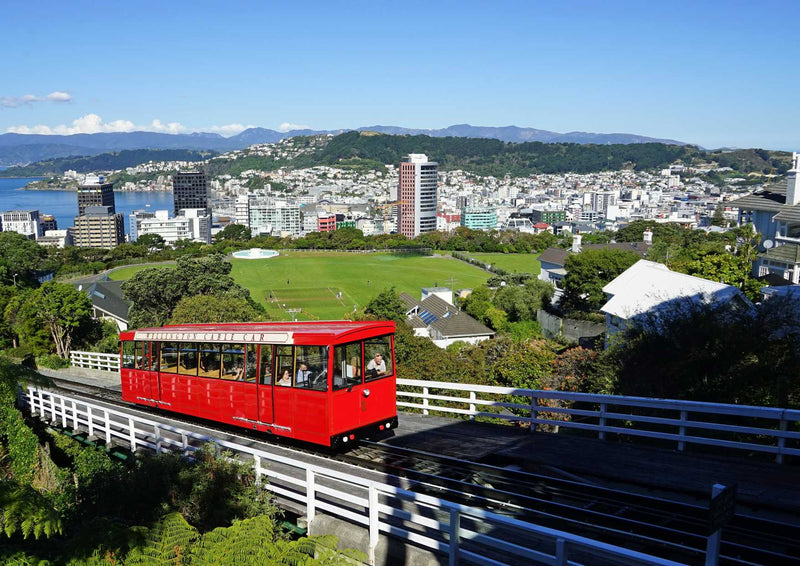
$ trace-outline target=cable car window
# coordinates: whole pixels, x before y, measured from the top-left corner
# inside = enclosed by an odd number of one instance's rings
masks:
[[[251,344],[246,346],[247,349],[245,369],[245,381],[249,383],[256,383],[257,373],[257,345]]]
[[[173,342],[165,342],[161,344],[160,368],[162,372],[173,373],[177,373],[178,361],[178,350],[177,343]]]
[[[181,343],[179,346],[179,353],[178,374],[185,375],[196,376],[198,368],[198,359],[197,344],[193,343]]]
[[[145,344],[145,351],[146,353],[149,346],[149,359],[151,363],[150,368],[151,371],[158,371],[159,367],[159,342],[150,342]]]
[[[365,380],[368,381],[380,378],[389,375],[393,374],[392,361],[391,340],[390,336],[384,336],[382,337],[366,340],[364,344],[365,348],[365,354],[369,360],[366,365]]]
[[[244,378],[245,344],[227,344],[222,346],[222,378],[228,380],[242,381]]]
[[[325,391],[327,390],[327,369],[328,351],[327,347],[321,346],[296,346],[296,364],[295,387]]]
[[[362,380],[362,347],[360,342],[335,347],[334,352],[334,364],[333,389],[337,390],[361,384]]]
[[[206,343],[200,345],[199,352],[199,368],[198,375],[202,377],[219,378],[220,374],[220,345],[216,344]]]
[[[263,344],[260,347],[260,383],[266,385],[272,385],[272,346]]]
[[[143,370],[150,370],[150,365],[149,342],[137,342],[135,344],[135,352],[136,368]]]
[[[135,368],[135,345],[139,344],[132,341],[122,341],[122,368]]]
[[[276,365],[276,385],[285,386],[292,386],[292,378],[294,371],[294,346],[277,346],[275,355]]]

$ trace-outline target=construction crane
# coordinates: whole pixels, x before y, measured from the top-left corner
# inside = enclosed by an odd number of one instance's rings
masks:
[[[384,220],[388,218],[391,210],[395,207],[400,205],[409,204],[409,201],[399,200],[380,204],[376,204],[374,208],[378,211],[383,211],[383,216]]]

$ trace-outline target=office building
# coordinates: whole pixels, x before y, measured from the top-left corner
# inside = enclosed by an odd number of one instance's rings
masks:
[[[203,172],[192,171],[176,173],[173,177],[173,194],[174,204],[173,213],[176,217],[181,209],[205,209],[206,216],[211,216],[210,194],[207,177]]]
[[[435,231],[438,196],[437,184],[438,164],[434,162],[429,162],[426,154],[409,154],[409,160],[400,164],[398,196],[400,203],[398,210],[398,224],[399,232],[409,238],[413,238],[422,233]]]
[[[131,242],[136,242],[139,234],[139,227],[142,220],[150,219],[155,217],[155,212],[140,209],[132,212],[129,216],[129,237]]]
[[[54,215],[42,214],[40,217],[41,230],[42,234],[46,234],[47,231],[58,231],[57,221]]]
[[[491,208],[464,208],[460,216],[460,222],[461,226],[474,230],[492,230],[497,228],[498,220],[496,210]]]
[[[64,230],[49,230],[45,231],[44,236],[39,239],[37,243],[42,246],[61,248],[70,247],[74,245],[73,228],[69,228]]]
[[[37,239],[43,235],[40,218],[38,210],[13,210],[3,212],[0,216],[0,229],[5,232],[17,232],[33,240]]]
[[[159,234],[168,245],[173,245],[180,240],[188,240],[206,243],[211,243],[211,217],[205,214],[205,209],[200,209],[182,209],[177,216],[170,218],[168,210],[157,210],[151,218],[138,219],[137,234],[138,239],[147,234]]]
[[[77,190],[78,206],[78,216],[82,216],[85,214],[87,207],[100,206],[108,207],[111,213],[115,214],[115,203],[113,187],[113,183],[106,183],[104,176],[86,176],[83,184],[79,185]]]
[[[102,248],[113,248],[124,242],[124,217],[122,213],[114,213],[110,206],[87,206],[83,215],[76,216],[74,220],[74,244],[79,247]]]

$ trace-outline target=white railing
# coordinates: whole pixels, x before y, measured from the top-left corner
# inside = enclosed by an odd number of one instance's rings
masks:
[[[782,463],[786,455],[800,456],[800,410],[675,400],[536,390],[430,381],[398,379],[397,407],[421,410],[425,415],[434,412],[478,418],[491,418],[527,424],[533,432],[543,425],[591,431],[604,440],[609,433],[675,442],[678,450],[683,451],[687,445],[701,445],[774,454],[777,462]],[[73,366],[119,371],[119,355],[72,351],[71,358]]]
[[[133,450],[179,451],[187,455],[197,450],[202,443],[212,442],[244,461],[252,461],[257,480],[268,478],[267,489],[304,507],[309,523],[321,511],[366,528],[369,533],[368,554],[373,565],[380,532],[431,551],[448,556],[450,566],[462,560],[487,565],[515,564],[536,562],[563,565],[578,565],[568,557],[577,553],[594,557],[600,556],[625,564],[642,565],[681,566],[675,562],[466,506],[296,460],[254,448],[206,436],[118,410],[29,385],[27,391],[27,402],[31,414],[58,426],[84,432],[108,444],[121,443]],[[525,546],[526,539],[532,541],[530,546]]]
[[[800,410],[675,400],[536,390],[416,380],[398,379],[398,407],[421,410],[425,414],[436,412],[473,418],[483,417],[527,424],[533,432],[542,425],[591,431],[604,440],[609,433],[670,441],[675,441],[678,450],[684,450],[687,444],[702,445],[775,454],[776,461],[782,463],[785,455],[800,456]]]
[[[119,354],[115,354],[75,351],[70,351],[70,362],[73,367],[79,367],[110,371],[119,371]]]

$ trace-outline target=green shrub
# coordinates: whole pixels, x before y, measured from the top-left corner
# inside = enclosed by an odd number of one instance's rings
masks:
[[[70,361],[54,354],[48,354],[46,355],[38,356],[36,359],[37,366],[53,369],[60,369],[70,367]]]

